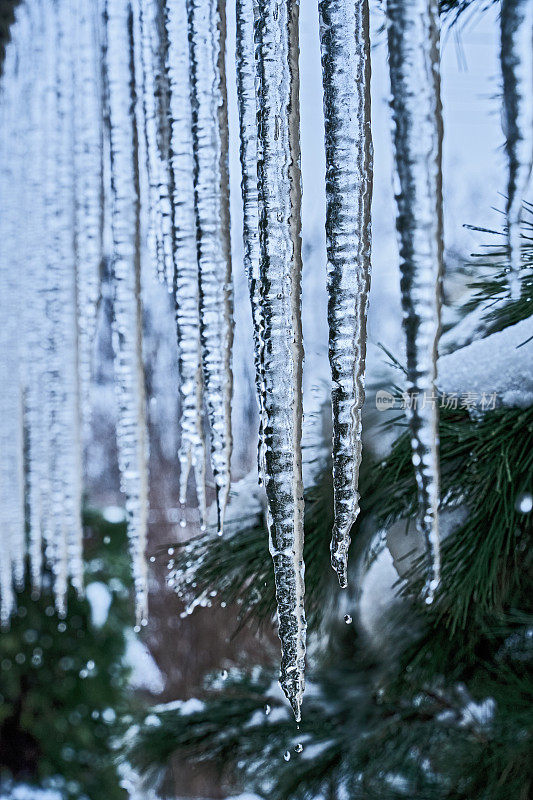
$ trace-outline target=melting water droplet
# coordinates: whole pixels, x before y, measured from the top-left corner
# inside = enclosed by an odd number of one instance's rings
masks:
[[[264,708],[264,712],[266,716],[269,716],[271,712],[271,706],[268,704],[266,704]]]
[[[227,669],[223,669],[220,674],[220,676],[223,681],[227,680],[229,674]]]
[[[304,748],[302,743],[298,743],[295,747],[295,752],[300,753],[302,752]]]
[[[352,619],[351,615],[347,614],[345,614],[344,617],[344,621],[347,625],[351,624],[353,620]]]
[[[286,750],[283,757],[286,762],[290,761],[291,755],[289,750]]]

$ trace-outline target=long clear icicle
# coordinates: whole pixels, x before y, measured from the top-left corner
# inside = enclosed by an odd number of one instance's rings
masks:
[[[74,39],[72,46],[74,61],[74,126],[75,188],[76,192],[75,209],[75,234],[77,261],[77,300],[79,339],[78,344],[81,417],[83,431],[87,437],[90,418],[90,391],[94,343],[97,325],[97,309],[100,287],[100,270],[103,242],[102,104],[102,90],[100,76],[100,51],[98,37],[99,29],[97,16],[98,4],[89,4],[83,0],[72,0],[72,11],[74,15]]]
[[[49,187],[52,212],[51,292],[49,296],[49,309],[51,324],[52,372],[51,433],[51,452],[52,542],[56,602],[59,613],[65,613],[68,575],[79,592],[83,588],[81,503],[81,442],[78,373],[78,342],[76,296],[77,280],[73,230],[75,199],[74,168],[74,129],[72,65],[71,49],[68,44],[73,36],[73,15],[69,0],[59,0],[54,4],[55,12],[55,88],[54,104],[55,128],[52,145],[54,164],[53,184]]]
[[[255,92],[254,17],[254,0],[236,0],[236,62],[237,92],[240,132],[241,187],[243,203],[243,247],[244,265],[247,276],[252,313],[256,388],[259,407],[259,426],[258,471],[260,483],[264,478],[264,429],[265,425],[264,400],[263,333],[264,325],[260,295],[259,262],[260,258],[259,235],[259,219],[257,173],[257,108]]]
[[[274,566],[280,637],[282,649],[280,682],[298,721],[303,694],[306,628],[304,605],[303,526],[303,495],[301,449],[302,404],[301,259],[300,219],[301,187],[299,141],[298,3],[294,0],[258,0],[254,29],[256,75],[261,298],[264,317],[265,443],[265,470],[270,548]]]
[[[203,429],[203,385],[201,361],[197,250],[194,184],[194,161],[192,135],[192,115],[190,93],[189,58],[186,9],[183,3],[168,2],[165,9],[168,44],[167,63],[170,87],[170,116],[171,166],[173,178],[174,240],[176,319],[179,359],[181,411],[181,438],[179,451],[180,471],[180,503],[186,503],[187,484],[191,466],[194,471],[201,522],[205,524],[207,514],[205,478],[206,460],[206,447]]]
[[[435,397],[436,359],[440,321],[443,240],[442,235],[442,175],[441,171],[442,121],[440,94],[438,0],[387,0],[389,61],[392,96],[393,139],[398,187],[397,200],[403,318],[407,352],[407,369],[408,417],[411,431],[412,457],[418,490],[418,529],[426,544],[429,572],[425,591],[426,601],[431,602],[440,578],[440,552],[438,522],[439,491],[438,406]]]
[[[158,35],[158,3],[153,0],[134,0],[133,7],[135,16],[134,29],[138,26],[139,31],[138,40],[141,68],[141,78],[139,82],[146,156],[146,167],[148,182],[148,251],[160,280],[171,287],[173,278],[172,242],[172,222],[168,175],[168,158],[162,155],[159,138],[160,103],[158,99],[158,84],[161,67],[159,52],[160,44]]]
[[[109,114],[111,162],[114,306],[113,339],[115,354],[116,385],[119,413],[117,436],[122,489],[125,494],[138,623],[147,616],[147,574],[145,558],[148,506],[148,442],[145,411],[144,377],[142,357],[142,320],[140,290],[140,250],[138,173],[136,164],[135,87],[131,5],[127,0],[107,0],[106,61],[107,102]]]
[[[46,250],[43,241],[47,234],[43,194],[47,141],[45,133],[47,118],[47,96],[51,77],[46,54],[50,44],[46,36],[47,17],[40,1],[27,8],[30,12],[32,52],[31,63],[24,68],[26,96],[22,98],[21,108],[27,111],[29,141],[24,146],[24,157],[33,165],[27,172],[28,193],[26,240],[27,249],[24,292],[26,297],[24,322],[26,333],[25,339],[24,372],[26,423],[28,448],[27,461],[28,550],[32,588],[38,592],[41,586],[42,575],[44,530],[48,517],[49,495],[48,467],[49,459],[48,445],[49,437],[47,394],[47,351],[48,323],[45,304],[47,287]]]
[[[15,605],[14,582],[20,585],[24,576],[24,513],[22,479],[22,391],[20,375],[19,314],[22,310],[20,294],[20,281],[24,265],[17,247],[17,231],[23,209],[22,193],[14,195],[13,190],[22,176],[21,145],[26,142],[18,128],[20,122],[17,106],[17,97],[23,77],[20,68],[19,42],[14,40],[8,49],[4,66],[5,71],[1,101],[3,118],[11,124],[4,124],[0,144],[0,184],[3,213],[0,217],[0,231],[4,245],[0,255],[0,387],[0,624],[7,625]]]
[[[533,166],[533,5],[530,0],[501,0],[501,50],[500,55],[503,84],[503,116],[508,166],[508,178],[506,212],[507,216],[507,238],[511,269],[509,278],[512,297],[518,299],[520,294],[521,244],[520,228],[522,205],[529,183]]]
[[[347,585],[347,564],[351,528],[359,512],[358,478],[362,452],[361,432],[366,350],[366,325],[371,259],[372,146],[370,114],[370,49],[368,0],[356,0],[348,4],[342,0],[320,0],[319,6],[324,98],[326,159],[326,228],[328,267],[328,289],[329,355],[332,375],[334,522],[331,546],[332,565],[343,588]]]
[[[229,201],[228,188],[228,129],[224,63],[225,49],[225,16],[223,0],[187,0],[194,162],[194,177],[197,241],[200,282],[200,321],[205,398],[211,429],[211,461],[215,482],[218,532],[222,532],[224,515],[230,488],[230,465],[232,445],[231,420],[232,375],[231,368],[231,351],[233,336]]]

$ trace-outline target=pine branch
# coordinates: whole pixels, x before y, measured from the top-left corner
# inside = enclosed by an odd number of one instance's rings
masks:
[[[501,240],[497,243],[486,246],[485,251],[472,254],[477,278],[468,285],[473,291],[473,295],[462,308],[465,314],[480,308],[484,310],[482,318],[486,325],[486,335],[496,332],[531,316],[533,299],[533,204],[524,202],[524,217],[522,223],[522,259],[521,292],[520,297],[515,300],[511,299],[508,278],[509,266],[504,231],[492,231],[474,226],[466,226],[473,230],[491,234]]]

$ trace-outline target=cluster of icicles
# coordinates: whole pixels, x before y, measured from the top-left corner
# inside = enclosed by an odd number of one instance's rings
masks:
[[[215,483],[218,529],[221,533],[230,485],[232,304],[225,57],[225,10],[223,0],[34,0],[19,5],[4,68],[1,93],[0,425],[0,577],[2,621],[7,622],[15,602],[14,586],[23,585],[27,553],[32,586],[39,591],[44,559],[51,567],[58,610],[64,614],[68,581],[83,591],[81,504],[83,448],[90,422],[90,384],[102,258],[109,251],[112,269],[119,464],[126,503],[138,618],[145,619],[147,602],[145,551],[148,507],[147,442],[142,354],[140,263],[145,234],[148,256],[175,299],[181,400],[181,502],[185,501],[189,472],[193,471],[201,521],[206,525],[206,445],[204,409],[209,422],[210,460]],[[252,308],[257,392],[260,412],[259,472],[265,487],[282,648],[281,683],[298,719],[304,684],[305,639],[301,438],[302,392],[301,270],[297,0],[237,0],[237,84],[241,145],[244,258]],[[357,515],[371,241],[372,149],[370,118],[370,48],[368,0],[319,0],[326,150],[328,319],[332,384],[335,523],[332,538],[332,564],[345,587],[350,530]],[[434,392],[442,266],[441,109],[439,86],[439,28],[437,0],[387,0],[387,14],[403,304],[407,349],[407,389],[415,397]],[[508,228],[514,290],[518,282],[520,204],[531,170],[531,2],[502,0],[502,66],[509,169]],[[439,582],[437,404],[413,404],[410,413],[414,467],[419,491],[419,528],[428,552],[427,601]]]

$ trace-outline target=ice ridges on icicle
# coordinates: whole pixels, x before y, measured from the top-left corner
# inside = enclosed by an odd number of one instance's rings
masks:
[[[259,0],[255,23],[257,120],[258,126],[258,167],[261,300],[264,318],[264,342],[265,474],[268,505],[267,520],[274,567],[280,638],[282,649],[280,682],[298,720],[303,695],[306,628],[304,606],[303,549],[303,497],[301,451],[302,396],[301,387],[303,353],[301,327],[301,250],[300,227],[301,178],[299,169],[298,38],[298,4],[292,0]]]
[[[100,272],[103,244],[102,106],[102,95],[99,38],[100,27],[98,17],[92,4],[88,4],[83,0],[73,0],[74,27],[73,32],[74,122],[75,208],[75,239],[77,267],[78,353],[79,368],[81,416],[83,431],[86,437],[90,420],[90,388],[92,372],[93,353],[97,324],[97,311],[100,287]]]
[[[205,398],[211,430],[211,462],[214,476],[218,515],[218,528],[221,533],[230,484],[230,463],[232,446],[231,419],[232,376],[231,369],[231,351],[233,336],[229,201],[228,190],[228,124],[224,66],[225,46],[225,16],[223,0],[187,0],[194,164],[195,205],[199,274],[200,325]]]
[[[240,132],[241,185],[243,204],[243,257],[248,283],[252,314],[255,375],[256,388],[259,407],[259,429],[258,466],[259,480],[263,483],[264,461],[264,429],[265,425],[264,404],[263,333],[264,326],[260,295],[259,261],[260,257],[259,240],[259,224],[257,170],[257,108],[255,92],[254,37],[253,18],[253,0],[236,0],[236,62],[237,92]]]
[[[142,323],[140,289],[140,252],[138,179],[136,162],[135,87],[131,8],[128,0],[107,0],[106,61],[107,100],[110,124],[112,202],[114,313],[113,330],[116,382],[119,413],[117,436],[122,489],[125,493],[138,622],[147,615],[147,584],[145,554],[148,506],[148,443],[145,410],[144,379],[142,356]]]
[[[23,380],[25,389],[25,424],[28,444],[26,473],[28,520],[28,552],[32,587],[36,592],[40,590],[42,576],[44,527],[48,517],[49,493],[48,471],[49,455],[48,449],[49,433],[47,421],[46,387],[47,383],[46,346],[48,334],[48,321],[46,315],[47,274],[44,264],[43,233],[46,229],[43,199],[43,187],[45,175],[46,141],[44,133],[49,72],[46,68],[46,39],[41,35],[31,35],[34,69],[24,69],[25,82],[18,101],[20,112],[26,112],[27,140],[20,134],[21,146],[25,159],[31,154],[32,169],[27,171],[26,217],[28,221],[25,232],[26,248],[25,258],[26,268],[20,273],[26,277],[21,290],[25,296],[24,330]],[[41,2],[29,8],[32,33],[45,30],[45,21]],[[25,181],[19,181],[19,190],[23,189]],[[31,96],[37,87],[38,99]]]
[[[500,56],[503,84],[503,119],[506,138],[506,148],[508,167],[507,199],[506,203],[508,248],[510,260],[510,284],[512,297],[516,300],[520,294],[520,278],[521,258],[520,227],[522,204],[525,198],[531,175],[533,163],[533,4],[530,0],[501,0],[501,49]]]
[[[429,564],[429,574],[426,587],[426,601],[431,602],[440,574],[440,553],[438,527],[439,483],[438,434],[438,403],[431,400],[435,393],[436,359],[440,317],[440,296],[442,276],[442,177],[441,173],[442,121],[440,94],[438,0],[387,0],[389,61],[392,96],[393,138],[398,185],[397,204],[398,209],[397,226],[399,235],[402,302],[407,354],[407,392],[411,399],[408,410],[412,441],[412,457],[418,489],[418,528],[425,541]]]
[[[133,26],[139,57],[139,73],[137,77],[143,134],[145,142],[145,164],[148,183],[148,252],[159,279],[171,289],[173,280],[172,232],[172,212],[169,192],[168,153],[164,153],[161,144],[160,88],[163,56],[159,31],[161,9],[160,4],[151,0],[133,0]]]
[[[11,180],[3,185],[6,231],[4,251],[9,260],[1,265],[9,285],[1,296],[12,299],[3,317],[2,336],[7,338],[1,350],[9,377],[2,380],[2,405],[10,405],[2,419],[12,435],[1,451],[2,514],[6,516],[2,561],[3,619],[14,596],[6,584],[12,565],[15,582],[21,586],[26,548],[23,497],[23,424],[27,432],[28,548],[33,588],[40,588],[43,544],[52,571],[57,610],[63,613],[69,576],[77,590],[82,591],[81,454],[78,315],[79,237],[75,235],[75,209],[84,196],[84,187],[75,175],[76,139],[73,73],[73,48],[65,45],[75,40],[76,10],[70,0],[60,0],[53,4],[38,2],[19,6],[12,41],[7,50],[2,98],[5,137],[2,146],[4,178],[10,170]],[[21,218],[27,220],[22,239],[19,234]]]
[[[203,429],[203,387],[200,340],[199,299],[194,182],[194,162],[192,132],[192,116],[190,96],[189,59],[186,10],[183,3],[168,3],[166,10],[166,31],[168,39],[167,65],[170,87],[170,116],[171,166],[173,177],[174,241],[176,318],[179,360],[181,411],[181,439],[179,451],[180,471],[180,503],[185,503],[190,467],[194,470],[201,523],[205,524],[207,515],[205,478],[206,462],[206,447]]]
[[[19,581],[23,578],[24,550],[19,543],[24,534],[24,516],[22,479],[22,389],[19,372],[20,355],[18,329],[18,314],[13,314],[13,308],[20,310],[20,290],[19,279],[22,274],[22,264],[15,245],[17,238],[15,234],[20,208],[16,198],[11,195],[11,190],[19,176],[21,163],[13,149],[20,139],[8,133],[8,125],[4,124],[0,141],[0,187],[3,212],[0,216],[0,232],[4,246],[0,254],[0,350],[0,607],[0,621],[3,626],[7,624],[15,603],[13,582],[15,577]],[[14,99],[13,95],[17,86],[15,43],[8,50],[4,67],[5,75],[0,99],[4,121],[12,124],[16,122]]]
[[[51,254],[48,302],[47,306],[50,322],[51,371],[50,390],[50,424],[51,544],[56,602],[59,612],[64,613],[69,573],[77,589],[81,591],[83,578],[81,504],[82,493],[80,403],[78,377],[77,287],[76,260],[73,232],[73,210],[75,202],[74,147],[74,94],[72,49],[68,46],[73,37],[74,17],[68,0],[60,0],[54,4],[53,30],[54,62],[52,107],[54,119],[50,157],[51,180],[47,184],[46,203],[50,210]]]
[[[370,276],[372,173],[372,145],[370,123],[370,53],[368,1],[320,0],[319,5],[324,97],[326,159],[326,233],[328,264],[328,289],[329,355],[332,375],[334,522],[331,546],[332,563],[342,587],[347,586],[347,563],[351,528],[359,512],[358,478],[362,452],[361,432],[366,348],[366,322]]]

